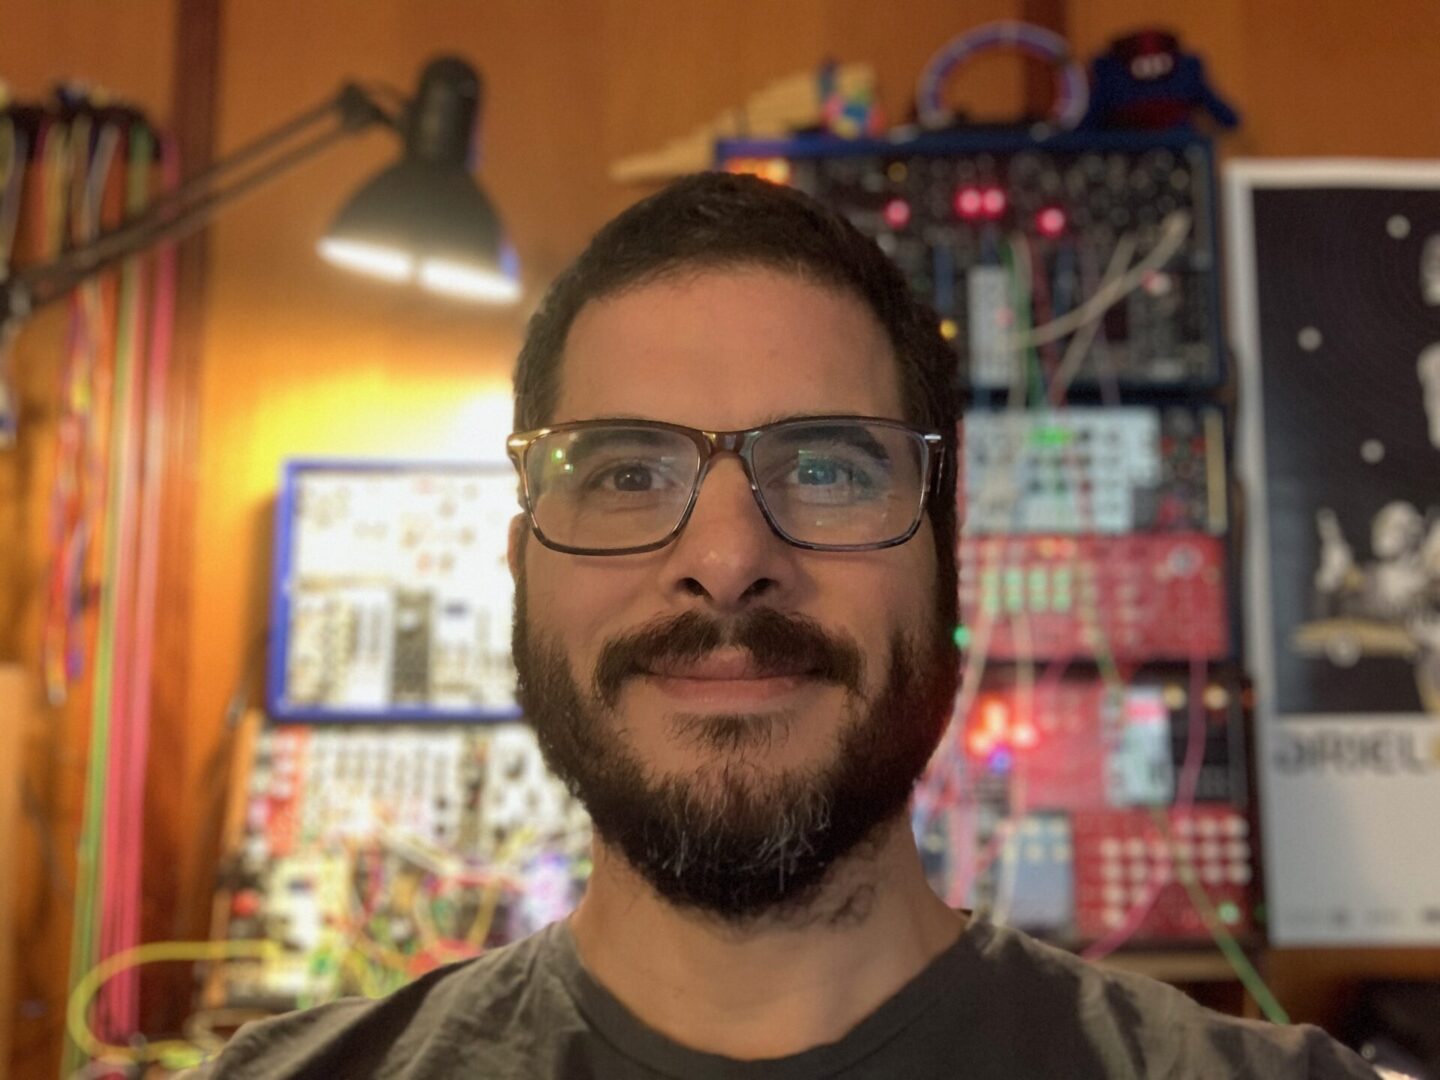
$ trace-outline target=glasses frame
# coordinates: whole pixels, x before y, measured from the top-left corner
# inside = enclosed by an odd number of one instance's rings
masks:
[[[944,448],[942,436],[892,419],[855,415],[818,415],[790,418],[754,428],[731,431],[709,431],[661,421],[619,418],[600,418],[566,423],[510,434],[507,439],[506,450],[519,475],[524,512],[537,539],[546,547],[566,554],[600,556],[639,554],[657,550],[673,542],[688,523],[711,465],[717,455],[727,453],[738,456],[753,496],[771,530],[787,543],[805,550],[840,552],[877,551],[905,543],[917,532],[943,472]],[[753,445],[763,435],[780,429],[833,421],[856,422],[898,430],[914,438],[920,447],[922,471],[920,500],[912,524],[901,536],[885,541],[862,544],[819,544],[802,541],[788,534],[773,517],[756,480],[753,459]],[[694,444],[701,459],[688,501],[673,529],[659,541],[625,548],[583,548],[558,543],[546,535],[536,522],[527,466],[529,451],[538,440],[549,435],[619,425],[665,431],[685,436]]]

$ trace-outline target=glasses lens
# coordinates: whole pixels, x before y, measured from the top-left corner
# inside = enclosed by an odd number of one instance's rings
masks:
[[[549,433],[532,442],[526,457],[527,480],[535,526],[553,543],[570,548],[603,551],[640,547],[663,541],[677,526],[689,501],[700,464],[700,455],[691,439],[675,432],[637,425],[615,424]]]
[[[766,506],[775,524],[793,540],[817,545],[838,546],[882,544],[903,537],[915,527],[921,513],[924,491],[926,448],[921,436],[902,428],[865,422],[820,420],[778,426],[765,432],[753,445],[754,474]]]

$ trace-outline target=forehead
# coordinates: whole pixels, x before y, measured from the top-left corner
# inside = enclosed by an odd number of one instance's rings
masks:
[[[560,386],[553,423],[600,417],[644,417],[715,430],[743,429],[790,415],[856,414],[904,419],[898,364],[884,329],[862,301],[841,290],[771,269],[745,268],[686,273],[648,283],[585,305],[570,329],[559,374]]]

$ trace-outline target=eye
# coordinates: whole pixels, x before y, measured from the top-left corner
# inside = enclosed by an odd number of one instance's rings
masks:
[[[580,493],[589,498],[619,498],[624,496],[665,495],[672,493],[680,483],[672,468],[660,462],[630,458],[613,458],[607,461],[589,461],[578,478]]]
[[[864,480],[863,476],[851,466],[832,458],[802,458],[798,463],[793,475],[795,484],[811,486],[832,485],[841,482],[854,482]]]
[[[636,492],[649,491],[655,484],[656,478],[651,468],[639,463],[626,463],[606,469],[597,477],[592,479],[592,483],[612,486],[615,490],[625,492]]]
[[[834,452],[799,452],[792,458],[788,468],[781,471],[773,483],[766,485],[768,489],[788,492],[788,498],[796,502],[814,505],[848,505],[876,498],[885,486],[885,475],[876,463],[862,454],[838,450]]]

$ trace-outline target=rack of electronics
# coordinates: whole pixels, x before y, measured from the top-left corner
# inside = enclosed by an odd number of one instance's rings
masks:
[[[930,305],[957,354],[956,388],[963,410],[957,492],[962,517],[959,645],[966,674],[950,730],[916,793],[912,822],[934,885],[953,905],[988,907],[997,919],[1095,956],[1126,947],[1150,950],[1261,942],[1263,922],[1247,709],[1251,698],[1240,656],[1238,554],[1231,516],[1231,419],[1221,317],[1213,155],[1209,141],[1193,133],[1068,133],[1041,139],[1021,129],[976,130],[847,142],[825,136],[720,143],[718,165],[794,185],[843,214],[890,255]]]
[[[213,933],[227,942],[272,942],[278,949],[213,968],[203,996],[207,1006],[280,1011],[351,994],[378,995],[442,964],[527,935],[572,910],[589,870],[589,824],[585,813],[545,767],[532,731],[518,720],[510,646],[513,589],[506,561],[507,528],[516,508],[514,472],[506,465],[303,460],[286,464],[278,502],[266,708],[236,757],[236,802],[231,815]]]

